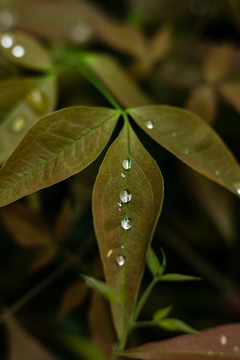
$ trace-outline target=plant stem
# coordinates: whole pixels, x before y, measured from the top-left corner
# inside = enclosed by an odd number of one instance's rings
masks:
[[[133,324],[137,319],[142,309],[146,302],[152,291],[157,282],[157,277],[154,277],[144,292],[142,296],[139,301],[135,311],[133,319]]]

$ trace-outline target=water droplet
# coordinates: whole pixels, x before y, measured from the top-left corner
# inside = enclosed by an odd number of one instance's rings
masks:
[[[125,170],[129,170],[130,169],[132,165],[132,161],[129,159],[123,159],[122,162],[122,166]]]
[[[74,26],[71,31],[71,37],[74,41],[79,43],[87,41],[91,36],[94,30],[93,27],[86,23],[81,22]]]
[[[23,47],[20,45],[16,45],[12,48],[12,52],[13,56],[15,56],[17,58],[21,58],[25,55],[25,51],[24,47]]]
[[[121,173],[121,177],[124,178],[127,176],[123,173]]]
[[[122,207],[122,201],[119,201],[118,204],[119,207]]]
[[[187,155],[189,154],[189,149],[185,149],[184,153]]]
[[[240,195],[240,182],[237,182],[233,184],[233,186],[238,194]]]
[[[227,345],[228,341],[227,336],[225,335],[220,335],[219,337],[219,341],[220,345],[224,346]]]
[[[234,352],[236,353],[240,351],[240,347],[238,346],[234,346],[233,349]]]
[[[145,126],[149,129],[153,129],[154,125],[152,121],[147,121],[145,124]]]
[[[27,121],[26,120],[25,118],[21,116],[17,116],[16,119],[15,117],[11,124],[11,130],[16,133],[18,133],[24,130],[26,126]]]
[[[172,136],[174,137],[178,134],[176,132],[172,132]]]
[[[34,89],[28,94],[27,99],[30,104],[31,104],[35,111],[39,112],[43,112],[46,110],[47,106],[47,100],[44,94],[41,90],[37,89]]]
[[[123,244],[120,246],[122,250],[123,249],[124,249],[125,246]]]
[[[122,219],[121,224],[121,225],[124,230],[128,230],[132,228],[133,223],[131,219],[127,217],[126,217]]]
[[[220,175],[220,171],[218,170],[216,170],[215,173],[216,176],[219,176]]]
[[[119,194],[119,197],[122,203],[128,203],[132,198],[132,196],[130,192],[126,190],[121,190]]]
[[[8,49],[12,47],[13,43],[13,39],[11,35],[3,35],[1,38],[1,46],[4,48]]]
[[[10,11],[6,10],[2,10],[0,13],[0,30],[6,30],[12,27],[16,22],[16,17]]]
[[[124,265],[126,260],[124,256],[122,255],[118,255],[116,258],[116,262],[119,266],[123,266]]]
[[[108,259],[111,255],[112,255],[113,251],[114,250],[110,249],[107,254]]]

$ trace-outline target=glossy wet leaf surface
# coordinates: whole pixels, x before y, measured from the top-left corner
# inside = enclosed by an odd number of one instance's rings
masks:
[[[240,324],[228,324],[230,325],[225,325],[203,331],[195,335],[185,335],[174,338],[173,339],[149,343],[136,348],[126,350],[122,355],[126,356],[128,358],[147,360],[205,360],[209,359],[214,360],[229,360],[240,359]]]
[[[27,134],[0,171],[0,207],[16,200],[21,197],[58,182],[77,173],[94,161],[106,145],[112,133],[119,115],[118,111],[103,108],[75,107],[61,110],[43,118],[35,124]]]
[[[31,126],[43,116],[53,111],[56,103],[56,81],[54,77],[39,76],[39,77],[12,78],[7,80],[2,80],[0,83],[0,163],[4,162],[9,156]]]
[[[151,137],[162,146],[171,152],[190,167],[219,184],[225,187],[236,195],[240,196],[240,167],[233,155],[213,129],[209,126],[201,119],[193,113],[174,107],[152,105],[140,108],[130,109],[128,111],[140,127]]]
[[[139,141],[130,126],[125,124],[119,136],[111,146],[100,168],[94,189],[93,198],[93,205],[94,223],[107,282],[116,296],[116,303],[112,304],[112,310],[115,327],[119,337],[123,336],[133,313],[140,284],[145,264],[147,250],[160,213],[163,199],[163,181],[160,171],[155,162],[150,156]],[[131,194],[131,200],[128,196],[121,198],[122,190],[127,191],[127,195]]]
[[[20,66],[33,70],[42,71],[50,69],[51,65],[51,60],[49,55],[47,51],[41,43],[30,35],[26,33],[20,32],[4,32],[0,34],[0,50],[5,57],[12,62]]]

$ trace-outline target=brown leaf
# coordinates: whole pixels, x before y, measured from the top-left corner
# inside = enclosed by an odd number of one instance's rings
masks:
[[[63,297],[62,297],[60,306],[58,311],[58,315],[59,317],[63,317],[67,315],[72,311],[82,304],[82,303],[86,297],[87,291],[87,287],[85,282],[76,281],[71,284],[65,291]]]
[[[131,349],[125,350],[121,355],[129,358],[145,360],[205,360],[209,359],[214,360],[229,360],[240,359],[240,324],[230,324],[206,330],[201,332],[197,335],[184,335],[168,340],[150,343]]]
[[[106,279],[108,284],[114,293],[117,300],[112,306],[113,317],[116,330],[120,339],[126,333],[129,322],[133,314],[140,284],[145,265],[146,255],[161,209],[163,198],[163,180],[158,166],[139,141],[129,124],[126,122],[119,136],[110,147],[100,168],[93,192],[93,205],[94,223]]]
[[[216,113],[216,109],[217,101],[216,96],[214,91],[211,87],[205,86],[203,85],[193,90],[188,99],[186,107],[190,110],[198,115],[208,123],[212,123],[215,117]]]
[[[220,93],[226,101],[232,105],[239,113],[240,111],[240,83],[238,82],[227,82],[229,83],[224,83],[220,85],[218,89]]]

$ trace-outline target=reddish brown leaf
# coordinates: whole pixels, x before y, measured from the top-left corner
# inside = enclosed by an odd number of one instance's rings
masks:
[[[240,112],[240,83],[238,82],[231,82],[227,83],[223,83],[218,89],[220,93],[224,98],[227,101],[239,112]]]
[[[77,281],[73,283],[66,289],[64,294],[61,300],[61,303],[58,312],[59,317],[62,317],[68,314],[75,309],[83,302],[86,297],[87,291],[87,287],[85,282],[83,282]]]

